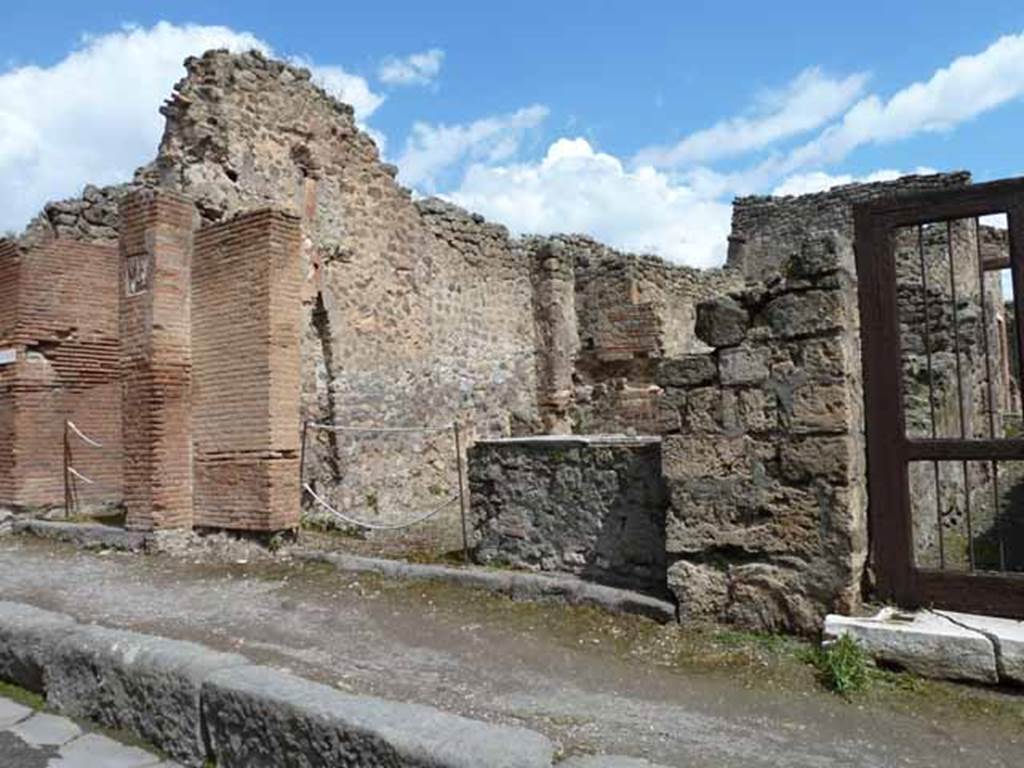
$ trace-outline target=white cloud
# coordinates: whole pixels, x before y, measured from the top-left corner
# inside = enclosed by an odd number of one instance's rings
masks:
[[[251,34],[220,26],[177,25],[161,22],[150,28],[126,27],[108,34],[84,37],[78,48],[50,67],[22,66],[0,73],[0,230],[19,229],[49,200],[77,194],[85,183],[109,184],[129,179],[135,168],[153,158],[164,126],[158,109],[184,71],[183,59],[215,47],[238,51],[255,48],[271,56],[270,46]],[[363,118],[380,103],[363,80],[334,67],[314,67],[314,74],[329,90],[354,104]]]
[[[736,117],[718,122],[710,127],[691,134],[672,146],[651,147],[641,151],[634,160],[639,164],[650,164],[660,167],[676,167],[705,162],[758,150],[784,139],[820,127],[846,110],[863,91],[868,75],[858,73],[840,79],[827,76],[819,68],[811,68],[802,72],[782,90],[762,93],[757,99],[755,115]]]
[[[439,74],[445,51],[435,48],[427,51],[412,54],[403,58],[391,57],[385,60],[378,69],[378,77],[381,82],[391,85],[426,85],[433,81]]]
[[[313,82],[321,87],[328,93],[343,102],[353,107],[357,119],[364,128],[363,123],[384,102],[385,97],[372,91],[365,78],[348,72],[337,66],[319,66],[306,59],[293,57],[292,63],[310,69]]]
[[[436,188],[437,179],[443,173],[466,161],[483,161],[494,163],[506,161],[517,153],[524,134],[539,125],[548,115],[548,109],[540,105],[532,105],[508,114],[485,118],[466,124],[436,125],[420,122],[414,124],[401,154],[397,160],[401,181],[408,185],[430,191]]]
[[[458,188],[446,196],[455,203],[482,213],[519,233],[583,232],[626,251],[655,253],[673,261],[700,267],[717,266],[724,260],[731,213],[729,204],[702,196],[649,166],[628,171],[617,157],[596,151],[584,138],[562,139],[552,143],[540,163],[500,165],[472,164]]]
[[[826,129],[814,140],[794,150],[783,163],[784,173],[802,167],[839,162],[855,149],[866,144],[891,142],[919,134],[947,131],[987,111],[1024,96],[1024,34],[1003,36],[982,52],[957,58],[947,67],[937,70],[929,80],[912,84],[900,90],[886,101],[873,94],[859,101],[843,116],[842,120]]]
[[[840,174],[834,175],[821,171],[814,171],[790,176],[785,179],[772,190],[771,194],[776,196],[797,195],[826,191],[834,187],[849,184],[891,181],[911,173],[919,175],[933,174],[937,172],[934,168],[919,167],[912,172],[908,172],[890,169],[883,169],[859,176],[848,174]]]

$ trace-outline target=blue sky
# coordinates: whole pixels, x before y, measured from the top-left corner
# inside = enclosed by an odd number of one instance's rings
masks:
[[[87,180],[108,183],[124,178],[154,153],[161,124],[155,110],[181,72],[180,59],[213,44],[240,48],[255,45],[307,63],[327,89],[356,105],[360,120],[417,193],[444,195],[521,231],[580,230],[624,248],[655,251],[680,262],[711,266],[722,258],[731,197],[738,194],[808,191],[856,178],[885,178],[899,172],[969,168],[981,180],[1024,173],[1018,138],[1024,115],[1024,2],[697,3],[669,2],[484,2],[91,3],[51,1],[45,4],[10,3],[0,27],[0,229],[19,229],[46,199],[75,194]]]

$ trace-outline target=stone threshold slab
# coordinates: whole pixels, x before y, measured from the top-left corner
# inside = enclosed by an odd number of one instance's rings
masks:
[[[926,677],[983,683],[1024,685],[1024,622],[1006,619],[929,609],[909,611],[888,607],[871,617],[826,616],[824,632],[825,643],[846,634],[851,636],[878,661],[904,668]]]

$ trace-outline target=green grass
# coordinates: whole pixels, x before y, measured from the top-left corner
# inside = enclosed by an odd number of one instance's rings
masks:
[[[45,701],[42,696],[15,685],[0,681],[0,698],[5,698],[38,711],[43,709],[45,705]]]
[[[864,691],[871,681],[870,670],[873,665],[869,657],[856,640],[848,634],[842,636],[825,647],[813,649],[810,660],[817,670],[821,683],[829,690],[846,698]]]

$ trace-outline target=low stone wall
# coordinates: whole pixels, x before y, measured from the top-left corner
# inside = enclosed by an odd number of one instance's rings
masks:
[[[714,351],[664,361],[658,375],[675,424],[674,433],[664,436],[664,474],[672,497],[667,520],[668,582],[679,603],[680,617],[720,619],[758,630],[817,632],[827,612],[849,613],[858,606],[867,545],[862,399],[857,311],[850,242],[838,237],[815,237],[796,244],[781,273],[768,283],[749,284],[745,290],[699,305],[695,332]]]
[[[498,563],[538,570],[568,572],[603,583],[651,591],[665,591],[665,517],[666,495],[661,476],[661,443],[657,437],[580,436],[576,437],[532,437],[478,442],[469,452],[469,482],[476,557],[481,563]]]

